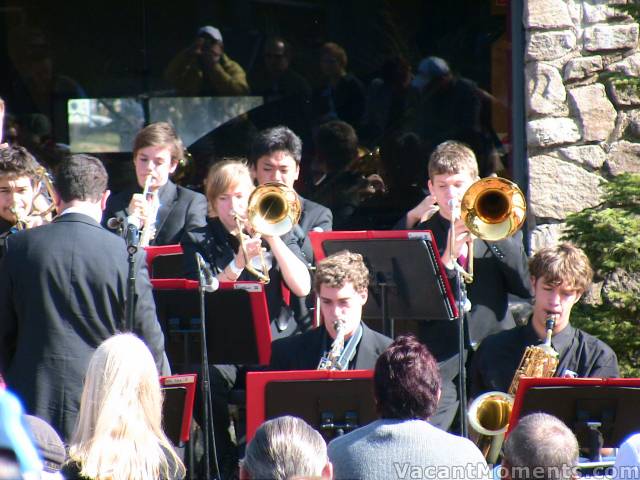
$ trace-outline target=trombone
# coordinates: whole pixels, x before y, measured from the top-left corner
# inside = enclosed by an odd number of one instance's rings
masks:
[[[262,249],[260,253],[260,267],[255,267],[247,254],[243,224],[247,223],[256,235],[281,236],[289,232],[299,220],[301,213],[301,204],[297,194],[294,190],[279,182],[268,182],[257,187],[251,194],[248,201],[247,214],[246,219],[242,218],[237,212],[233,212],[237,227],[240,246],[245,262],[245,268],[263,283],[269,283],[269,270]]]
[[[516,233],[522,226],[526,217],[526,201],[523,193],[516,184],[504,178],[498,177],[488,177],[479,180],[472,184],[465,192],[460,203],[459,212],[460,218],[472,235],[483,240],[494,241],[502,240]],[[469,242],[468,270],[461,273],[466,284],[473,282],[473,241]],[[454,225],[456,217],[452,214],[451,229],[451,242],[455,242],[455,232]]]

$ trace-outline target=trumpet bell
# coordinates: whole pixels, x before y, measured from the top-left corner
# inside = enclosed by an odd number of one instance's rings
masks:
[[[270,182],[259,186],[252,193],[249,199],[247,214],[249,222],[257,233],[272,236],[280,236],[285,234],[290,231],[299,220],[301,212],[301,208],[300,201],[296,193],[285,185],[277,182]]]
[[[526,217],[526,201],[523,193],[516,184],[506,179],[498,177],[488,177],[480,180],[471,185],[464,194],[461,204],[461,218],[471,233],[480,238],[491,241],[501,240],[514,234],[522,225]]]

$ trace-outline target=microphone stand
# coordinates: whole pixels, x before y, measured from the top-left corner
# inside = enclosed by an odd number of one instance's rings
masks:
[[[219,479],[220,475],[217,457],[214,432],[212,423],[213,419],[211,414],[212,410],[212,400],[210,384],[209,367],[206,331],[206,317],[205,298],[206,292],[212,290],[207,281],[207,276],[205,273],[206,264],[197,257],[196,257],[198,268],[199,283],[200,315],[201,343],[201,386],[203,402],[204,455],[204,464],[206,478],[210,477],[210,442],[213,449],[213,456],[215,471],[213,479]],[[200,255],[196,252],[196,256]]]
[[[136,254],[138,250],[140,237],[138,227],[132,223],[128,223],[126,229],[126,239],[128,258],[127,296],[125,303],[125,315],[121,327],[121,331],[133,331],[135,315],[136,275]]]

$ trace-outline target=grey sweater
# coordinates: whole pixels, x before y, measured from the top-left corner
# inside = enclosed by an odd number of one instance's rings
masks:
[[[353,431],[330,442],[328,449],[329,457],[334,467],[334,479],[342,480],[439,479],[490,479],[490,471],[482,454],[470,440],[447,433],[421,420],[380,419]]]

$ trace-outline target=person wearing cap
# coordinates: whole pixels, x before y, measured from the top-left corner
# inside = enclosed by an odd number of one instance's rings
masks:
[[[204,95],[221,96],[248,95],[249,89],[245,71],[240,65],[224,53],[224,47],[223,38],[220,30],[207,24],[198,30],[195,42],[172,59],[165,72],[165,77],[174,88],[179,95],[194,96]]]
[[[448,140],[455,140],[466,143],[473,151],[477,159],[481,178],[494,174],[503,168],[499,153],[502,145],[491,123],[491,108],[498,100],[480,87],[472,80],[453,74],[447,62],[443,58],[433,56],[422,59],[418,65],[412,85],[420,91],[420,100],[412,122],[412,129],[421,136],[427,148],[427,157],[440,144]]]

